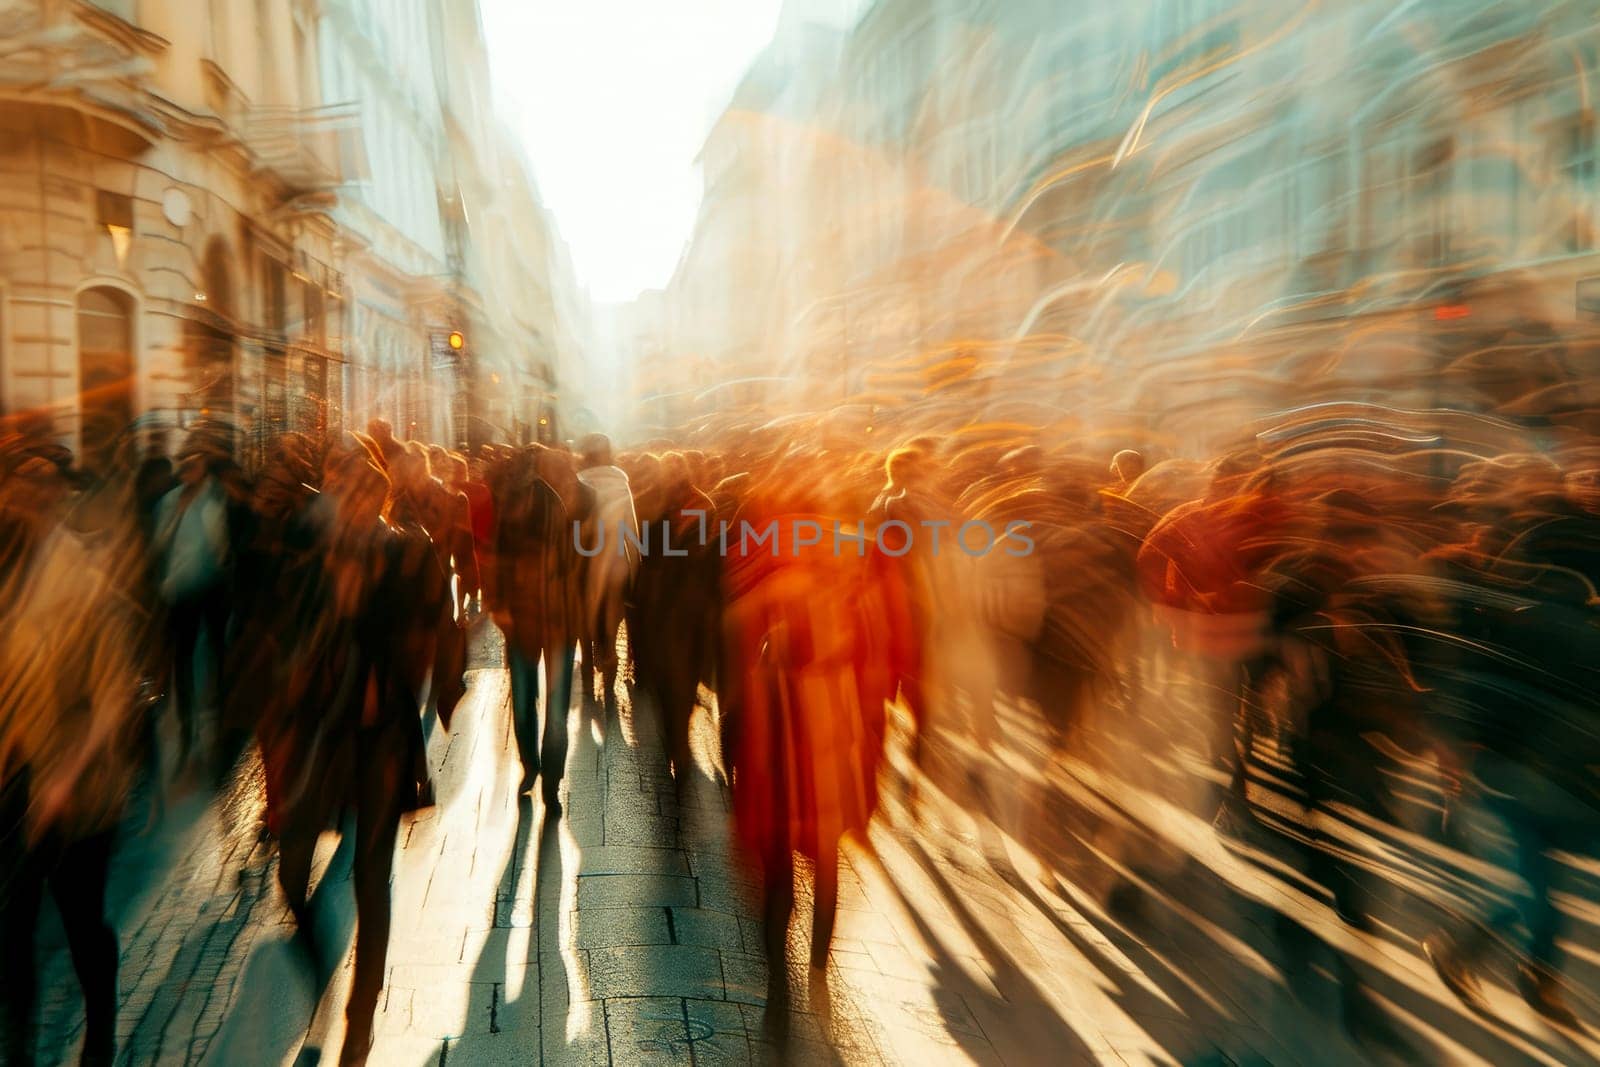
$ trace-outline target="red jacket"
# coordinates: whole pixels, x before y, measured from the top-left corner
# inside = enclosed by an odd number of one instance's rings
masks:
[[[493,538],[494,526],[494,505],[491,492],[487,486],[480,482],[468,481],[463,490],[468,499],[472,532],[475,541],[479,547],[488,545]]]
[[[1196,501],[1175,508],[1150,531],[1138,555],[1137,566],[1142,591],[1152,602],[1181,610],[1213,614],[1249,613],[1267,609],[1267,596],[1257,583],[1259,575],[1280,550],[1288,516],[1283,504],[1274,496],[1252,493],[1214,501]]]

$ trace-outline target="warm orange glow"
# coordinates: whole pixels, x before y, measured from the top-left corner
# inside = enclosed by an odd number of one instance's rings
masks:
[[[463,350],[465,341],[464,336],[460,331],[452,331],[448,336],[448,343],[450,348],[455,351]]]
[[[1471,310],[1467,305],[1441,305],[1434,310],[1434,318],[1439,321],[1463,319],[1470,316]]]

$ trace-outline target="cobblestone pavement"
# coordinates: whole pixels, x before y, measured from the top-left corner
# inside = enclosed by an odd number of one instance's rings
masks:
[[[1374,933],[1352,933],[1296,866],[1294,792],[1265,752],[1255,798],[1275,829],[1221,837],[1208,823],[1212,771],[1186,737],[1196,693],[1164,690],[1164,712],[1104,722],[1070,758],[1049,756],[1043,724],[1014,708],[1004,712],[1001,749],[980,759],[938,737],[916,802],[900,787],[904,745],[894,744],[882,818],[842,859],[840,913],[832,957],[821,981],[795,969],[787,1051],[794,1062],[939,1064],[1484,1062],[1594,1063],[1600,1043],[1541,1023],[1498,977],[1489,987],[1495,1020],[1466,1014],[1441,987],[1416,947],[1439,914],[1426,899],[1463,902],[1498,875],[1426,842],[1413,828],[1379,828],[1352,812],[1331,829],[1344,846],[1390,876]],[[745,1063],[777,1059],[762,1027],[767,979],[754,881],[730,848],[728,797],[715,762],[710,715],[698,717],[700,772],[681,807],[647,717],[624,711],[607,732],[576,713],[564,815],[555,820],[537,798],[519,797],[498,644],[483,627],[455,731],[429,737],[440,803],[403,824],[394,878],[394,931],[374,1064]],[[114,863],[112,909],[123,947],[120,1063],[308,1064],[337,1057],[349,980],[353,901],[341,837],[326,834],[315,871],[319,976],[294,953],[271,848],[259,839],[260,768],[246,760],[220,796],[176,802],[152,832],[130,825]],[[73,1057],[83,1014],[54,916],[47,918],[42,1062]],[[1573,979],[1596,989],[1599,869],[1574,857],[1562,905],[1576,920]],[[1403,1046],[1355,1045],[1336,1021],[1339,960],[1359,972]],[[810,917],[802,891],[789,955],[804,960]],[[1600,1021],[1596,1004],[1582,992],[1573,1001],[1587,1023]],[[1285,952],[1285,931],[1298,931],[1306,955]],[[1413,812],[1426,812],[1427,784],[1418,778]]]

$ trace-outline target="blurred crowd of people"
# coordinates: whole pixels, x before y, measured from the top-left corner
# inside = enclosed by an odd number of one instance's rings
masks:
[[[0,448],[0,739],[7,1062],[29,1063],[34,995],[33,931],[46,887],[59,905],[88,1011],[84,1062],[108,1062],[114,1051],[118,949],[103,900],[112,848],[136,783],[166,759],[219,776],[252,743],[266,768],[265,827],[278,841],[280,885],[302,928],[316,836],[354,813],[358,925],[345,1061],[364,1059],[384,973],[394,844],[403,815],[433,802],[423,739],[428,715],[447,730],[464,693],[468,628],[485,615],[503,630],[521,783],[559,813],[572,702],[604,727],[626,683],[657,716],[680,789],[698,772],[689,725],[699,706],[715,713],[741,846],[761,872],[774,1004],[783,1003],[798,855],[815,870],[811,965],[825,965],[837,905],[839,844],[872,821],[896,722],[905,722],[906,800],[915,809],[942,738],[977,785],[1008,759],[1010,709],[1026,709],[1048,725],[1058,756],[1168,700],[1173,672],[1200,674],[1213,695],[1178,715],[1215,767],[1217,830],[1236,835],[1269,818],[1251,801],[1251,766],[1269,752],[1300,775],[1306,867],[1345,923],[1370,928],[1375,873],[1326,838],[1328,812],[1343,804],[1392,820],[1393,770],[1403,763],[1436,785],[1438,839],[1468,852],[1482,846],[1464,825],[1487,815],[1509,823],[1520,892],[1479,915],[1452,904],[1424,949],[1443,981],[1468,1005],[1485,1011],[1479,976],[1496,943],[1512,950],[1520,992],[1550,1020],[1573,1024],[1562,990],[1551,851],[1587,852],[1597,821],[1600,746],[1591,727],[1600,657],[1600,442],[1567,437],[1554,447],[1495,419],[1327,404],[1286,417],[1205,463],[1085,440],[1067,444],[1004,435],[913,437],[873,448],[777,425],[618,452],[598,434],[572,446],[486,446],[473,456],[396,438],[384,422],[322,442],[286,434],[251,473],[236,464],[226,427],[193,430],[173,460],[125,452],[91,473],[60,447],[13,439]],[[954,530],[975,519],[1027,541],[1027,551],[935,552],[922,537],[886,551],[879,526]],[[797,520],[846,525],[859,541],[799,540]],[[774,540],[708,538],[719,522],[764,528],[778,519]],[[1368,1021],[1360,981],[1345,969],[1347,1022]],[[599,530],[630,530],[626,550],[584,554]],[[177,751],[164,753],[158,711],[171,707]],[[665,527],[674,551],[640,550]]]

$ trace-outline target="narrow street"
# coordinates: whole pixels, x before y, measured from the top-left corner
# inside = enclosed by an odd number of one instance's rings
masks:
[[[1108,4],[1037,0],[0,0],[0,1067],[253,1067],[729,1064],[1600,1067],[1600,0],[1155,0]],[[601,712],[586,689],[596,669],[622,678]]]
[[[1497,1023],[1469,1016],[1438,983],[1415,946],[1431,916],[1403,887],[1470,893],[1457,857],[1426,851],[1404,832],[1346,823],[1337,836],[1388,871],[1393,885],[1377,937],[1351,933],[1300,876],[1275,836],[1256,829],[1233,841],[1137,777],[1103,770],[1115,728],[1097,729],[1089,763],[1069,756],[1044,775],[1043,728],[1012,711],[1005,724],[1006,748],[982,774],[968,775],[953,749],[937,745],[915,817],[895,775],[869,846],[847,851],[834,949],[824,982],[794,971],[788,1050],[796,1063],[1356,1063],[1379,1054],[1352,1044],[1339,1027],[1332,952],[1323,947],[1297,972],[1281,950],[1285,921],[1349,955],[1412,1050],[1454,1062],[1562,1064],[1595,1060],[1600,1044],[1543,1025],[1504,985],[1490,988]],[[456,731],[429,738],[440,803],[403,825],[393,884],[394,928],[373,1062],[382,1064],[737,1063],[772,1061],[775,1048],[764,1040],[765,972],[756,886],[730,851],[727,789],[699,777],[681,811],[658,742],[626,705],[602,744],[595,726],[575,713],[566,814],[554,822],[539,799],[518,797],[497,633],[483,625]],[[340,835],[324,835],[314,896],[321,991],[294,945],[270,847],[259,840],[259,770],[251,758],[212,804],[191,795],[146,835],[130,824],[115,862],[111,900],[123,943],[120,1063],[326,1063],[341,1043],[354,909]],[[41,1054],[57,1063],[79,1038],[83,1013],[50,909]],[[986,779],[1023,784],[994,794],[1023,798],[988,818],[969,815]],[[1178,748],[1150,763],[1202,785],[1206,771]],[[701,771],[717,774],[710,716],[698,717]],[[1600,962],[1600,950],[1572,945],[1580,989]],[[803,960],[810,919],[803,901],[790,936]],[[1595,913],[1564,897],[1595,945]],[[1260,808],[1288,810],[1288,802],[1258,782]],[[1600,869],[1573,867],[1592,900]],[[1586,996],[1576,1004],[1592,1023],[1600,1014]]]

